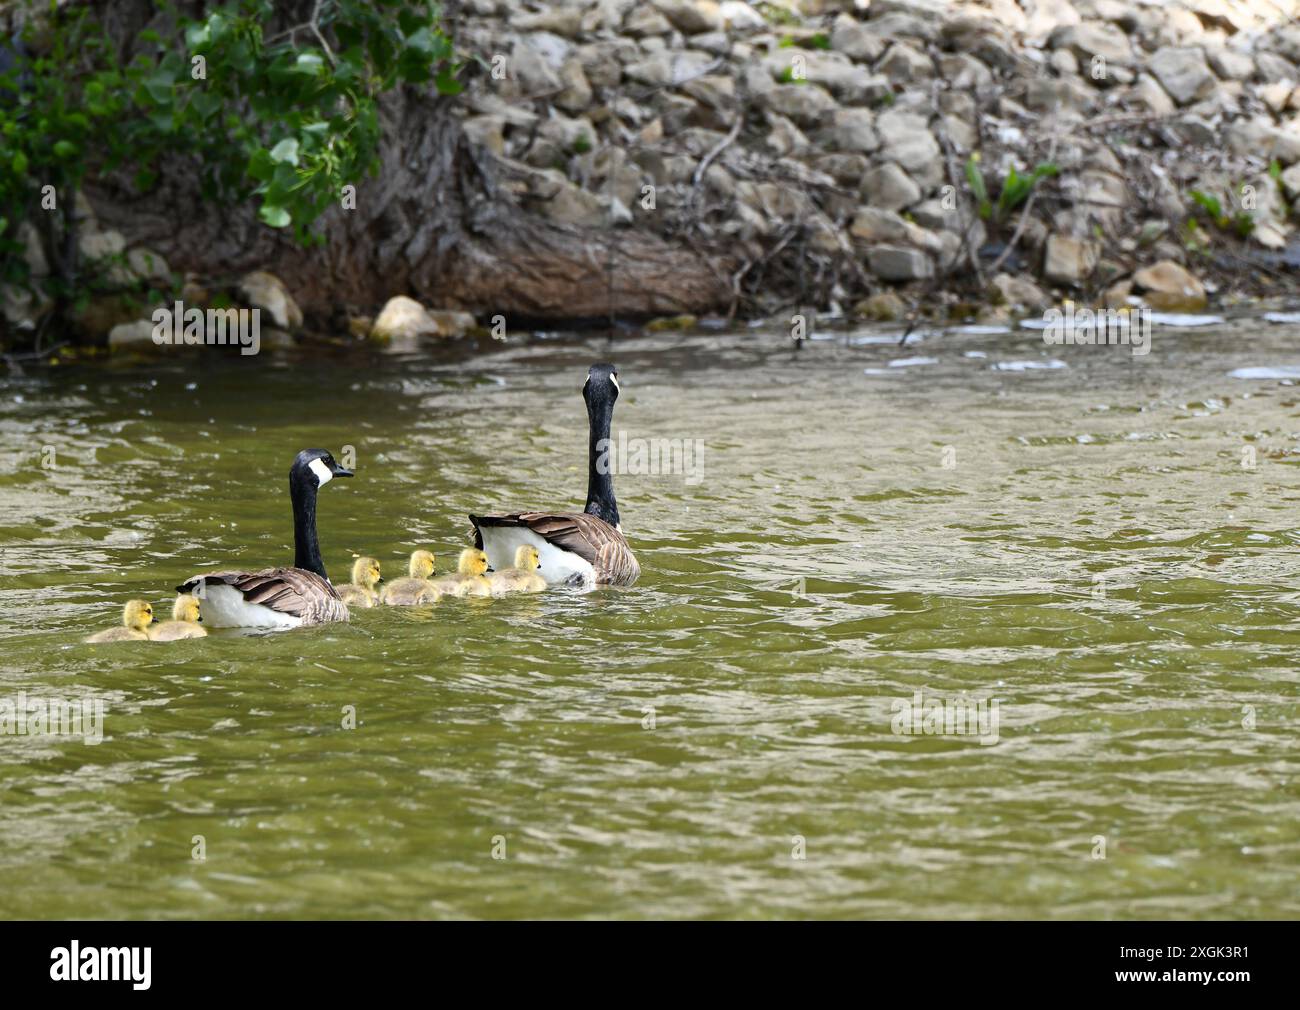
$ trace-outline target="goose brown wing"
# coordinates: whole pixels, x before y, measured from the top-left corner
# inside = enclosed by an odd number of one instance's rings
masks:
[[[524,512],[497,516],[469,516],[475,528],[475,543],[481,550],[483,545],[480,526],[502,526],[525,527],[558,548],[572,553],[592,564],[597,584],[632,585],[640,575],[639,566],[623,534],[617,529],[598,517],[583,513]]]
[[[296,568],[273,568],[251,573],[237,572],[222,572],[193,577],[176,589],[181,593],[190,593],[201,583],[221,583],[240,591],[247,603],[261,605],[309,623],[349,619],[347,610],[331,583],[313,572]]]

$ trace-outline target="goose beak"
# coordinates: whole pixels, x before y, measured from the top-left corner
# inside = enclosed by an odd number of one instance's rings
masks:
[[[354,476],[354,471],[338,466],[336,463],[331,472],[334,477],[350,478]]]

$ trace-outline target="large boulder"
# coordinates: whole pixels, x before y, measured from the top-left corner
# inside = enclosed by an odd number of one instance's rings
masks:
[[[1193,312],[1203,309],[1207,303],[1206,289],[1195,276],[1173,261],[1166,260],[1158,262],[1139,271],[1133,277],[1134,287],[1143,294],[1145,300],[1151,307],[1159,310]]]
[[[281,280],[273,274],[263,271],[254,271],[245,275],[239,282],[239,290],[248,305],[266,312],[271,318],[275,326],[283,330],[292,330],[301,327],[303,323],[302,311]]]

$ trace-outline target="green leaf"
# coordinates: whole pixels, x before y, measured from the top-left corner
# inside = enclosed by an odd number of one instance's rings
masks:
[[[325,62],[319,53],[310,50],[299,53],[293,66],[294,72],[306,74],[312,76],[319,76],[325,72]]]
[[[286,163],[297,166],[299,162],[299,141],[295,138],[285,138],[275,145],[270,152],[270,157],[273,162],[280,163]]]
[[[220,97],[212,93],[196,89],[190,96],[190,105],[201,120],[205,120],[220,110],[223,104]]]
[[[268,204],[263,204],[259,211],[259,218],[267,225],[274,228],[283,228],[288,226],[292,220],[290,213],[284,207]]]
[[[460,94],[464,89],[464,85],[455,78],[453,69],[444,66],[435,77],[435,86],[440,94],[452,96]]]
[[[16,176],[21,176],[25,175],[28,165],[28,158],[24,152],[19,151],[14,154],[12,161],[12,170]]]
[[[423,27],[428,27],[430,23],[428,17],[423,15],[419,12],[409,8],[405,8],[398,13],[398,25],[403,34],[408,37],[412,35]]]
[[[142,81],[142,86],[150,98],[158,105],[164,105],[172,103],[175,81],[173,77],[161,71],[149,76]]]
[[[68,160],[74,158],[78,155],[79,151],[77,145],[67,140],[59,140],[53,146],[53,152],[59,159]]]
[[[187,26],[185,30],[185,41],[187,46],[192,52],[202,50],[207,47],[211,39],[211,33],[209,23],[201,22],[196,22]]]

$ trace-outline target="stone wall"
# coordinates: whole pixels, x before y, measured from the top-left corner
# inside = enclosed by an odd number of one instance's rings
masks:
[[[464,332],[470,317],[534,321],[712,312],[756,316],[798,305],[892,319],[910,310],[952,315],[1036,311],[1064,299],[1120,305],[1140,299],[1168,310],[1195,309],[1238,292],[1287,294],[1300,261],[1300,26],[1292,19],[1300,0],[965,0],[570,0],[550,3],[468,0],[449,6],[449,29],[466,61],[466,92],[452,101],[412,93],[391,96],[380,180],[359,186],[360,210],[348,221],[336,210],[325,217],[326,251],[300,250],[257,223],[250,207],[198,215],[184,185],[194,173],[173,171],[168,196],[132,201],[106,186],[79,200],[82,255],[128,277],[185,282],[184,297],[201,302],[221,275],[231,297],[257,306],[249,290],[275,289],[303,307],[275,326],[367,334],[440,334]],[[123,343],[147,343],[138,308],[99,298],[76,320],[80,339],[101,342],[115,327]],[[3,307],[11,327],[34,327],[45,307],[32,294],[6,288]],[[1051,165],[1025,200],[999,206],[1007,181]],[[27,229],[29,263],[48,271],[33,229]],[[415,296],[386,315],[380,307],[397,294]],[[257,284],[230,283],[253,270]]]

